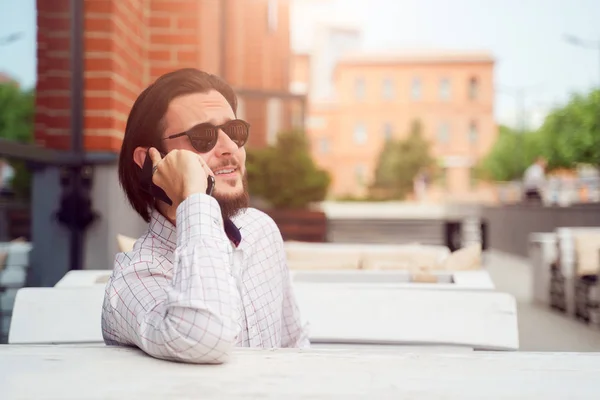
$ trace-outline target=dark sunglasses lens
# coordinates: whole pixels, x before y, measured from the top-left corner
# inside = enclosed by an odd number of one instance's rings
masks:
[[[205,153],[211,150],[216,145],[218,138],[218,131],[216,128],[206,125],[200,125],[193,128],[188,132],[188,136],[192,145],[197,151],[201,153]]]
[[[223,131],[228,135],[230,139],[240,147],[244,146],[248,139],[249,133],[249,126],[243,121],[235,120],[229,122],[223,127]]]

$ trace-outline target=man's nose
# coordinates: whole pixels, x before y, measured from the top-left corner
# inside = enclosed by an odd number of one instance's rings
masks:
[[[215,151],[220,155],[234,154],[238,149],[238,147],[236,143],[232,141],[230,137],[223,131],[219,129],[219,134],[217,143],[215,147]]]

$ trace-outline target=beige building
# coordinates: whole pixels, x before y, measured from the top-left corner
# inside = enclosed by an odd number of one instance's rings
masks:
[[[343,55],[337,59],[332,75],[333,96],[314,99],[309,89],[309,108],[307,116],[307,132],[313,146],[313,154],[318,164],[330,171],[333,178],[331,197],[364,196],[373,176],[379,154],[387,139],[404,137],[408,134],[412,120],[420,120],[425,137],[430,141],[432,154],[439,161],[440,177],[428,191],[428,199],[435,201],[452,200],[486,200],[494,197],[491,189],[474,178],[474,166],[489,151],[495,140],[497,132],[494,116],[493,58],[488,53],[458,52],[450,53],[393,54],[389,55]],[[291,79],[297,87],[302,79],[312,80],[309,55],[297,55],[293,64]]]

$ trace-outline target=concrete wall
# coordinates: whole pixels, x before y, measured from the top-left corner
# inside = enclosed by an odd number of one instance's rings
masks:
[[[482,216],[488,223],[489,244],[491,248],[522,256],[528,256],[529,234],[533,232],[551,232],[560,227],[587,227],[600,226],[600,203],[568,207],[545,207],[529,205],[518,205],[499,207],[485,207],[481,209]]]

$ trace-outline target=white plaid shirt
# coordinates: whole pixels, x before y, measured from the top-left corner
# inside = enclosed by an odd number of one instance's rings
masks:
[[[106,344],[136,346],[154,357],[197,363],[218,363],[226,361],[233,346],[266,348],[283,347],[309,347],[307,327],[302,324],[292,288],[280,231],[272,219],[259,210],[249,208],[232,220],[242,233],[241,244],[236,248],[225,233],[220,208],[214,198],[204,194],[191,195],[177,208],[176,228],[158,212],[153,211],[148,231],[135,244],[131,252],[117,254],[113,273],[107,283],[102,315],[102,330]]]

